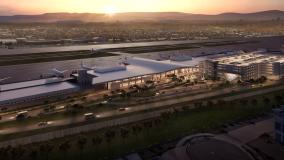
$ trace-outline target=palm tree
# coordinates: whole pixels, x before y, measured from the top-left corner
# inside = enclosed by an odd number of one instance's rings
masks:
[[[230,106],[233,106],[231,107],[235,106],[235,101],[230,101]]]
[[[115,136],[116,134],[114,130],[109,130],[105,132],[105,136],[107,144],[108,143],[110,143]]]
[[[173,109],[173,112],[174,116],[177,116],[179,112],[179,110],[175,107],[171,109]]]
[[[210,108],[214,106],[214,103],[212,101],[208,100],[207,103],[207,107],[211,107]]]
[[[29,156],[32,160],[36,160],[38,155],[38,151],[34,150],[32,150],[29,155]]]
[[[18,155],[17,148],[12,148],[10,152],[11,158],[13,160],[17,159],[18,157]]]
[[[222,100],[218,100],[217,103],[218,106],[225,106],[226,105],[226,101]]]
[[[84,137],[80,138],[79,138],[77,142],[77,145],[80,151],[80,156],[81,158],[84,149],[87,142],[87,139]]]
[[[153,125],[152,121],[148,121],[143,123],[144,128],[147,128],[147,132],[148,130],[149,129],[153,127]]]
[[[241,106],[247,106],[248,102],[248,100],[247,99],[243,99],[241,101],[240,99],[240,103],[243,105]]]
[[[267,105],[271,104],[270,103],[270,99],[268,97],[264,97],[263,102]]]
[[[183,112],[184,111],[188,111],[190,108],[190,106],[186,105],[182,107]]]
[[[92,138],[92,143],[95,147],[95,145],[100,145],[103,141],[103,139],[99,136],[95,136],[97,137]]]
[[[142,131],[142,127],[138,124],[136,124],[132,126],[132,132],[136,137],[137,139],[138,134]]]
[[[277,105],[281,104],[282,102],[282,96],[280,95],[275,95],[274,97],[277,103]]]
[[[2,154],[0,154],[1,156],[0,155],[1,159],[3,158],[4,159],[9,159],[9,155],[11,150],[12,150],[12,147],[10,146],[6,146],[8,147],[2,148],[0,153]]]
[[[128,137],[130,132],[127,128],[121,128],[120,131],[120,135],[123,139],[124,142],[124,139]]]
[[[59,146],[59,150],[63,153],[63,159],[66,159],[67,153],[68,151],[71,147],[69,142],[67,141],[63,143]]]
[[[53,146],[49,144],[44,144],[40,146],[40,151],[42,156],[47,158],[45,159],[47,160],[49,159],[49,155],[53,149]]]
[[[111,141],[115,138],[116,134],[117,133],[113,130],[107,130],[104,135],[107,143],[108,153],[110,150],[110,145]]]
[[[153,124],[156,126],[159,126],[161,124],[162,120],[160,118],[156,118],[158,119],[155,119]]]
[[[23,146],[19,146],[16,148],[17,152],[17,157],[19,157],[15,159],[17,159],[23,157],[26,151],[25,148],[21,147]]]
[[[195,108],[199,108],[202,107],[202,102],[195,102],[194,105]]]
[[[92,142],[93,146],[96,146],[102,144],[103,140],[101,137],[102,136],[96,136],[92,138]]]
[[[257,99],[253,99],[251,102],[253,106],[256,106],[258,103]]]
[[[48,160],[49,158],[49,156],[53,149],[53,146],[49,144],[47,144],[46,147],[46,159]]]

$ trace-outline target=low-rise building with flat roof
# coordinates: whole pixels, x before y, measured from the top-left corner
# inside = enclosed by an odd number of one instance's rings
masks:
[[[221,57],[204,61],[200,63],[200,69],[201,73],[208,77],[208,78],[215,79],[225,75],[229,74],[229,78],[235,75],[236,79],[237,77],[241,80],[245,81],[258,79],[264,76],[271,79],[278,79],[284,77],[284,56],[267,53],[264,51],[256,51],[248,53],[243,52],[236,54]]]

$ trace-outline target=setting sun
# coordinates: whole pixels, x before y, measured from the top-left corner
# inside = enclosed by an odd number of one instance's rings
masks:
[[[106,8],[105,6],[104,13],[106,14],[110,16],[111,16],[117,13],[118,12],[116,7],[112,6],[107,6]]]
[[[43,13],[62,12],[91,13],[104,13],[110,15],[112,15],[118,12],[170,12],[168,11],[177,12],[197,13],[210,14],[214,14],[226,12],[248,12],[266,10],[267,8],[275,10],[273,9],[283,10],[284,3],[283,0],[241,0],[237,1],[219,0],[174,0],[121,0],[76,0],[29,0],[29,4],[25,0],[1,0],[0,7],[0,13],[7,15],[18,14],[18,13],[25,14],[34,14]]]

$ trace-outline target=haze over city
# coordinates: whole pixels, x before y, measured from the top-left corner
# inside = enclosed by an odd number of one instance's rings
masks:
[[[120,12],[181,12],[203,14],[217,14],[227,12],[237,12],[244,13],[260,11],[267,10],[284,10],[284,1],[280,0],[240,0],[236,1],[226,0],[79,0],[81,1],[75,0],[1,0],[0,7],[0,15],[30,14],[37,14],[57,12],[99,13]]]

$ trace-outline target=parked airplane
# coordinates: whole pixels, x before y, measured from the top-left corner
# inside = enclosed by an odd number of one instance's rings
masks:
[[[94,66],[90,67],[83,64],[83,62],[81,62],[81,68],[84,69],[89,70],[93,70],[97,67]]]
[[[53,69],[52,70],[52,74],[57,77],[62,78],[64,78],[66,76],[64,75],[68,70],[61,71],[55,68]]]
[[[0,79],[0,93],[2,91],[1,84],[2,82],[11,78],[12,77],[7,77]]]

